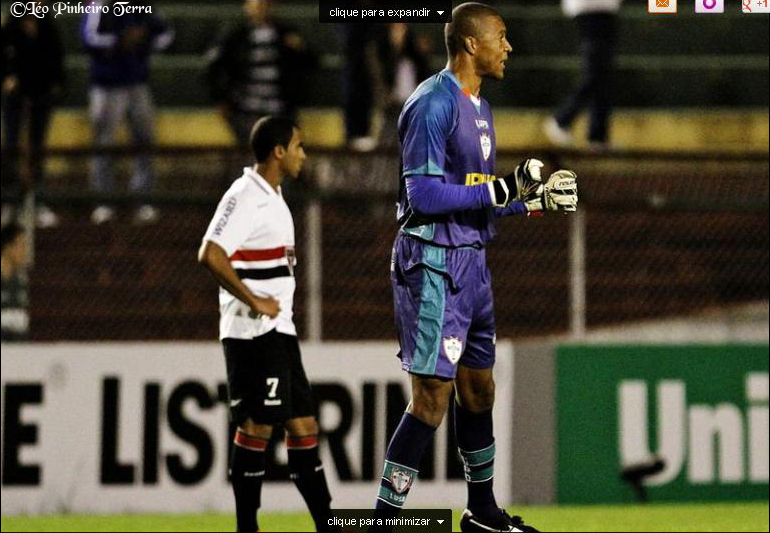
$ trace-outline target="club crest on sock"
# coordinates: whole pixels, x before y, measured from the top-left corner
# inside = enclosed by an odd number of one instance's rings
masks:
[[[391,485],[396,493],[403,494],[410,489],[413,483],[413,474],[404,470],[399,469],[395,469],[391,472],[390,479]]]

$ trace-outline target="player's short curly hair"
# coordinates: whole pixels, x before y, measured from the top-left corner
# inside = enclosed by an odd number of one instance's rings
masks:
[[[253,127],[250,136],[250,143],[257,162],[262,162],[266,161],[276,146],[288,147],[293,135],[293,130],[298,127],[295,121],[285,117],[271,116],[267,116],[258,120]]]
[[[452,12],[452,22],[446,24],[444,29],[445,43],[447,51],[450,56],[454,56],[463,49],[465,38],[472,36],[478,36],[479,30],[478,22],[481,17],[488,16],[502,17],[493,7],[477,2],[468,2],[457,6]]]

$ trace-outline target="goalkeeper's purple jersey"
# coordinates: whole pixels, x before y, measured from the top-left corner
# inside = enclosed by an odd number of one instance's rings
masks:
[[[495,236],[493,208],[488,208],[455,212],[443,215],[423,216],[412,210],[407,197],[405,178],[412,176],[438,176],[444,183],[460,185],[479,185],[495,179],[495,135],[490,105],[483,99],[474,97],[464,90],[452,72],[444,69],[420,84],[406,102],[400,115],[398,125],[402,162],[398,208],[398,221],[403,231],[422,240],[449,247],[468,246],[483,246]]]

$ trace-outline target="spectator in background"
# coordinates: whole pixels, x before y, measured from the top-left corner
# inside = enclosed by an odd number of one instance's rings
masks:
[[[44,163],[43,153],[53,106],[63,93],[64,83],[64,48],[52,16],[38,18],[30,14],[22,17],[8,17],[2,28],[2,117],[5,146],[9,153],[3,155],[2,174],[2,187],[4,195],[19,197],[30,185],[36,193],[42,192],[44,185]],[[55,227],[58,223],[58,216],[44,204],[38,204],[36,216],[37,225],[42,228]],[[19,153],[22,127],[26,121],[29,138],[28,158],[21,169],[22,160]]]
[[[372,115],[375,98],[375,72],[377,61],[377,43],[383,38],[379,37],[384,25],[368,23],[350,23],[341,25],[343,50],[345,55],[345,64],[343,74],[343,88],[345,92],[344,117],[346,132],[346,142],[349,148],[358,151],[369,151],[375,149],[377,142],[372,127]],[[367,0],[358,0],[357,4],[361,7],[367,7],[371,2]]]
[[[427,37],[415,35],[406,23],[394,23],[387,26],[387,31],[381,36],[377,48],[382,68],[382,80],[386,95],[385,118],[382,130],[383,134],[381,145],[391,147],[398,147],[397,126],[397,120],[404,103],[420,83],[431,75],[430,62],[431,44]]]
[[[125,13],[118,16],[112,8],[108,13],[93,12],[84,16],[81,29],[83,42],[91,57],[90,115],[93,125],[96,148],[104,148],[114,145],[116,129],[126,117],[136,147],[141,151],[135,160],[135,169],[129,184],[130,192],[138,194],[150,193],[153,180],[151,157],[146,151],[152,147],[154,140],[154,113],[152,99],[148,83],[150,54],[168,48],[174,39],[173,31],[154,13]],[[111,157],[99,154],[94,161],[91,178],[91,188],[101,193],[115,192],[115,183]],[[158,210],[147,203],[139,207],[134,214],[134,223],[151,223],[158,219]],[[115,217],[114,207],[100,204],[93,212],[91,218],[93,223],[99,224],[111,221]],[[148,5],[144,2],[134,1],[133,5]],[[92,2],[101,5],[104,1]]]
[[[406,23],[393,23],[384,26],[384,30],[378,35],[377,50],[379,62],[378,77],[380,91],[384,96],[382,114],[383,120],[376,143],[385,153],[370,157],[370,174],[375,183],[385,183],[392,182],[394,165],[392,152],[399,147],[397,130],[398,118],[404,103],[421,82],[432,75],[429,62],[431,43],[427,37],[416,35]],[[370,147],[357,145],[355,142],[349,146],[353,149],[366,151]],[[373,137],[371,148],[375,146]]]
[[[580,35],[583,64],[583,72],[581,84],[556,113],[545,122],[544,131],[549,140],[558,146],[567,146],[572,144],[574,140],[570,129],[576,116],[587,107],[590,114],[588,140],[592,148],[604,148],[608,145],[609,131],[609,122],[611,110],[613,60],[615,52],[618,14],[622,0],[562,0],[563,11],[566,15],[575,19]]]
[[[297,110],[302,98],[308,72],[316,65],[316,59],[300,33],[275,22],[271,15],[272,0],[245,0],[243,4],[245,20],[229,32],[207,52],[207,79],[210,87],[211,97],[230,126],[238,142],[244,146],[248,145],[251,129],[256,120],[267,115],[279,115],[296,120]]]
[[[14,341],[23,340],[27,337],[29,326],[28,309],[28,299],[26,279],[26,270],[29,259],[26,236],[22,227],[13,222],[2,228],[1,236],[2,250],[0,261],[0,269],[2,276],[1,301],[1,335],[2,341]]]

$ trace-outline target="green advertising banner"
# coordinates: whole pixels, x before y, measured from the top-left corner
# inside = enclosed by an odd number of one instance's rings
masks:
[[[768,345],[707,345],[605,346],[576,345],[558,347],[556,354],[557,502],[565,503],[629,502],[635,499],[634,490],[619,477],[623,468],[647,463],[659,456],[665,464],[661,472],[647,478],[645,487],[650,501],[683,501],[768,500]]]

